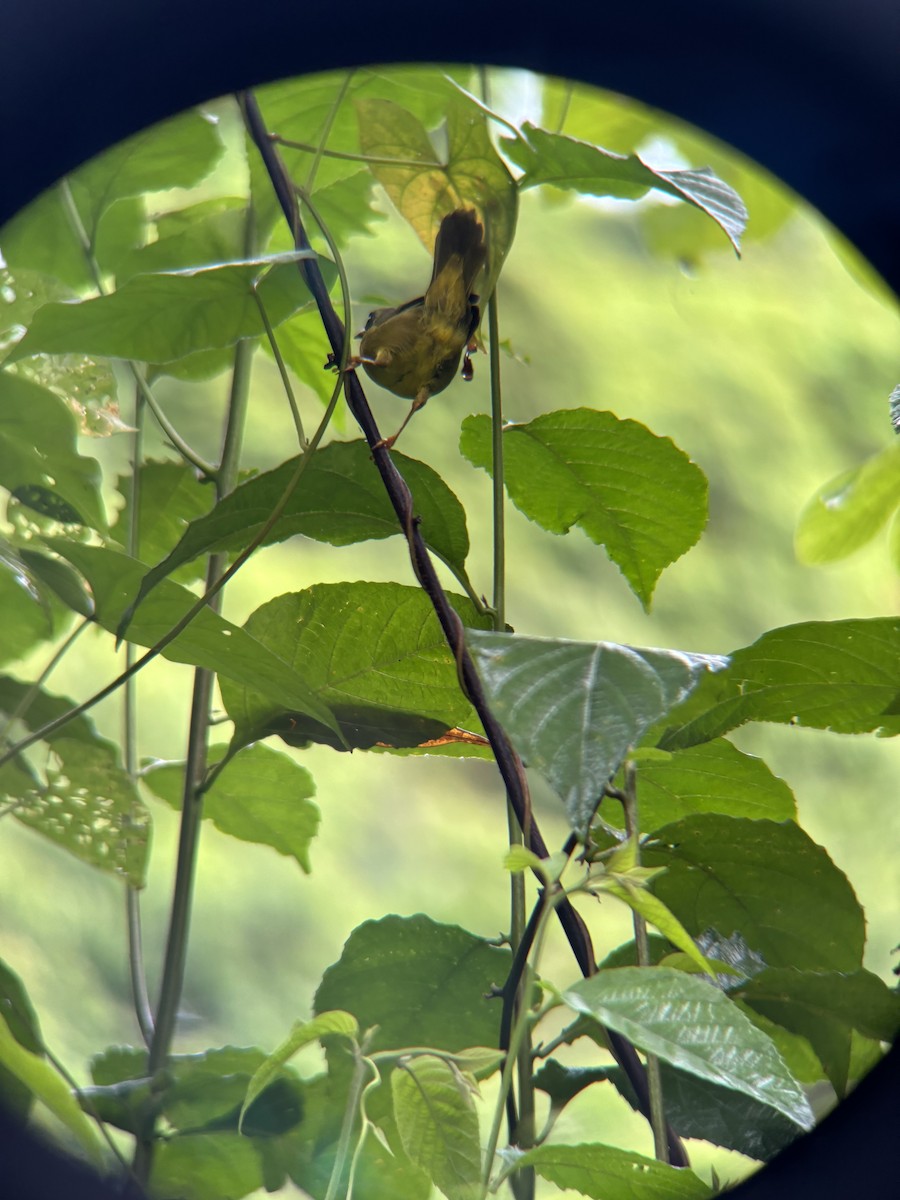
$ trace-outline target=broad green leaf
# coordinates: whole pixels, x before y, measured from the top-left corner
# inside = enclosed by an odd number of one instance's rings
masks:
[[[624,1035],[638,1048],[701,1078],[742,1093],[782,1113],[803,1129],[810,1129],[815,1121],[803,1091],[790,1074],[772,1042],[714,984],[666,967],[644,968],[621,967],[600,972],[563,991],[562,999],[569,1007]]]
[[[46,767],[46,784],[35,782],[10,798],[18,801],[14,814],[19,821],[36,830],[86,863],[125,877],[135,887],[143,886],[149,849],[150,815],[138,796],[134,783],[118,762],[115,747],[98,739],[92,744],[62,736],[52,742],[53,755]]]
[[[643,849],[644,864],[668,867],[650,886],[695,937],[710,927],[726,937],[736,932],[772,967],[795,967],[801,970],[854,972],[860,968],[865,941],[865,918],[848,879],[832,862],[827,853],[793,822],[756,821],[704,813],[658,829],[652,842]]]
[[[260,743],[245,748],[235,755],[204,794],[203,817],[210,820],[221,832],[247,842],[271,846],[281,854],[294,857],[305,874],[310,872],[309,848],[318,828],[320,817],[319,808],[310,801],[316,790],[310,773],[288,756]],[[184,763],[166,763],[146,769],[141,778],[151,790],[176,809],[181,809],[184,777]],[[228,749],[223,745],[210,748],[209,763],[218,763]]]
[[[742,752],[725,739],[715,740],[675,752],[664,758],[642,758],[638,752],[638,808],[641,829],[648,831],[697,812],[719,812],[729,816],[780,820],[795,819],[796,804],[790,787],[773,773],[763,760]],[[603,809],[606,819],[621,828],[623,819],[620,806],[610,804]]]
[[[340,546],[403,533],[364,440],[350,442],[334,442],[310,455],[285,511],[264,540],[265,546],[298,535]],[[216,551],[236,551],[245,547],[266,523],[296,473],[299,459],[293,459],[237,487],[208,513],[192,522],[168,557],[146,575],[140,594],[146,596],[159,580],[196,557]],[[423,538],[440,557],[462,573],[469,543],[464,510],[455,495],[429,466],[397,453],[393,458],[411,488]]]
[[[32,579],[36,581],[42,589],[48,589],[71,610],[81,616],[89,618],[93,616],[94,608],[92,599],[79,575],[65,561],[22,547],[19,553],[29,572]]]
[[[0,663],[8,663],[25,657],[40,642],[53,637],[57,624],[57,614],[53,611],[48,594],[21,554],[14,548],[0,539],[0,611],[4,615],[0,628]]]
[[[297,666],[318,702],[333,714],[347,746],[366,749],[378,743],[390,746],[416,746],[457,726],[472,728],[474,713],[460,690],[455,664],[428,599],[421,590],[396,583],[318,584],[304,591],[279,596],[258,608],[245,625],[247,635],[285,663]],[[337,739],[288,706],[259,679],[240,686],[223,679],[221,686],[223,702],[236,727],[235,736],[238,743],[276,732],[291,744],[306,744],[310,739],[339,747]],[[470,601],[451,595],[451,601],[465,622],[474,623],[480,619]]]
[[[529,1167],[561,1189],[573,1191],[596,1200],[710,1200],[714,1193],[710,1187],[691,1171],[670,1166],[638,1154],[611,1146],[599,1144],[560,1145],[546,1144],[526,1152],[518,1161],[518,1168]]]
[[[845,974],[834,971],[814,972],[785,967],[765,970],[742,986],[738,994],[743,1001],[772,1021],[807,1039],[815,1051],[839,1097],[846,1094],[850,1068],[851,1033],[854,1029],[871,1038],[881,1041],[892,1041],[900,1028],[900,997],[876,976],[864,970]]]
[[[240,1112],[239,1127],[246,1112],[257,1098],[278,1074],[282,1067],[304,1046],[323,1037],[331,1035],[341,1035],[354,1040],[359,1032],[358,1023],[352,1015],[339,1010],[323,1012],[307,1022],[296,1021],[288,1036],[266,1059],[257,1069],[249,1082]]]
[[[695,544],[707,522],[707,481],[701,470],[668,438],[658,437],[636,421],[619,419],[611,413],[584,408],[545,413],[528,423],[504,427],[505,481],[510,498],[525,516],[553,534],[565,534],[576,524],[593,542],[604,547],[646,610],[661,572]],[[460,450],[473,464],[491,472],[491,421],[486,415],[467,417],[462,426]]]
[[[107,528],[100,494],[101,473],[97,461],[78,454],[76,421],[71,409],[58,396],[35,384],[0,370],[0,484],[27,505],[48,512],[48,500],[55,503],[64,522],[86,524],[102,532]]]
[[[28,331],[5,359],[10,363],[37,353],[61,354],[78,353],[156,363],[179,359],[200,350],[229,346],[242,339],[260,336],[266,330],[254,296],[254,287],[273,327],[278,325],[310,299],[294,259],[309,255],[298,251],[285,256],[289,261],[262,258],[167,273],[137,275],[110,294],[72,304],[47,304],[37,312]]]
[[[652,188],[690,203],[712,218],[722,229],[737,253],[748,215],[740,196],[708,168],[692,170],[654,170],[634,154],[626,156],[610,152],[590,143],[539,128],[526,121],[517,137],[501,139],[503,150],[525,173],[518,183],[522,189],[546,184],[595,196],[613,196],[625,199],[638,199]]]
[[[149,461],[142,464],[139,475],[139,520],[137,558],[148,564],[155,564],[172,550],[183,534],[185,526],[207,514],[215,499],[213,488],[199,481],[195,471],[184,463]],[[110,532],[123,546],[127,546],[129,526],[132,514],[133,475],[119,477],[117,487],[126,500]],[[178,571],[175,579],[179,582],[188,582],[202,576],[202,565]]]
[[[480,1194],[481,1156],[478,1119],[469,1089],[456,1071],[440,1058],[424,1055],[401,1061],[390,1075],[395,1120],[402,1144],[409,1158],[424,1170],[449,1200],[474,1200]]]
[[[862,465],[844,472],[821,487],[802,512],[796,530],[795,545],[798,558],[807,564],[822,564],[837,561],[848,556],[872,539],[894,514],[900,504],[900,446],[893,445],[868,459]]]
[[[511,954],[456,926],[439,924],[421,914],[411,917],[390,916],[365,923],[355,929],[345,945],[340,960],[325,971],[315,997],[314,1007],[317,1014],[337,1008],[353,1013],[362,1028],[379,1027],[372,1047],[381,1049],[423,1046],[455,1052],[474,1046],[489,1047],[497,1043],[500,1015],[495,1003],[485,996],[506,978],[512,962]]]
[[[667,1120],[681,1137],[701,1139],[761,1161],[768,1161],[803,1133],[799,1126],[778,1111],[744,1094],[710,1082],[661,1062],[660,1067],[662,1090]],[[640,1111],[637,1098],[626,1075],[620,1068],[608,1069],[607,1076],[635,1111]]]
[[[247,200],[239,197],[223,197],[159,215],[155,219],[157,239],[137,249],[117,264],[116,281],[119,288],[130,278],[139,274],[169,272],[211,264],[237,261],[243,257],[246,237]]]
[[[99,1142],[92,1124],[84,1114],[61,1076],[44,1060],[16,1040],[5,1019],[5,1014],[0,1011],[0,1064],[23,1085],[59,1119],[74,1136],[93,1162],[98,1165],[102,1159]]]
[[[150,1182],[151,1193],[160,1196],[178,1196],[180,1200],[238,1200],[262,1187],[264,1182],[259,1157],[252,1141],[235,1132],[215,1132],[202,1134],[176,1136],[162,1141],[155,1151]]]
[[[6,1023],[10,1034],[20,1046],[36,1055],[42,1055],[42,1040],[38,1020],[24,986],[18,976],[0,958],[0,1016]],[[32,1106],[33,1095],[30,1089],[11,1072],[0,1064],[0,1105],[23,1121],[27,1119]]]
[[[749,721],[767,721],[850,733],[877,732],[887,736],[900,733],[900,684],[895,667],[900,658],[900,619],[891,617],[797,624],[769,631],[750,646],[733,652],[729,668],[701,685],[658,742],[664,749],[678,749],[713,739]]]
[[[330,729],[335,728],[333,715],[315,696],[308,682],[283,660],[246,631],[221,618],[206,607],[162,653],[172,661],[205,667],[240,684],[262,687],[285,708],[296,711]],[[61,539],[48,539],[49,546],[74,564],[89,582],[96,605],[96,621],[104,628],[114,633],[137,591],[146,567],[141,562],[111,549],[68,542]],[[165,580],[138,609],[129,627],[129,641],[151,647],[173,628],[197,600],[192,592]]]
[[[433,251],[435,237],[442,217],[459,208],[472,207],[489,222],[487,284],[480,289],[485,298],[491,294],[512,241],[517,217],[517,188],[505,164],[496,151],[490,139],[486,115],[465,95],[458,92],[447,99],[446,124],[441,130],[443,147],[439,152],[427,131],[415,115],[390,99],[358,99],[359,139],[362,152],[373,157],[369,168],[403,216],[407,219],[428,251]],[[396,165],[383,160],[398,160]]]
[[[5,259],[13,267],[26,266],[58,278],[79,289],[96,287],[60,188],[69,186],[72,202],[102,270],[113,270],[123,254],[139,244],[144,238],[142,201],[131,200],[151,191],[194,186],[209,173],[224,149],[213,122],[198,111],[191,111],[139,133],[97,157],[68,176],[65,184],[49,190],[4,228],[0,241]]]
[[[541,772],[564,802],[571,827],[583,836],[601,798],[605,785],[649,727],[689,694],[707,672],[721,670],[726,659],[664,650],[631,648],[610,643],[581,643],[557,639],[538,639],[469,629],[466,636],[493,710],[525,761]]]

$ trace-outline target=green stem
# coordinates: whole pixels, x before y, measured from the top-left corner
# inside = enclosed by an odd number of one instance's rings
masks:
[[[6,741],[6,735],[10,727],[16,720],[23,718],[49,676],[83,631],[92,624],[91,618],[84,618],[63,641],[53,654],[37,678],[28,688],[15,708],[8,716],[0,730],[0,744]],[[19,742],[9,753],[2,758],[4,762],[25,747]],[[10,807],[2,812],[12,811]],[[11,808],[18,807],[15,803]]]
[[[148,990],[144,963],[140,905],[140,889],[126,881],[126,923],[128,939],[129,972],[134,1010],[142,1038],[148,1049],[152,1044],[154,1033],[154,1019]],[[141,469],[142,464],[145,403],[143,393],[137,387],[135,397],[134,432],[132,436],[132,489],[126,549],[131,557],[138,558],[140,549]],[[136,782],[138,776],[137,719],[137,701],[135,680],[132,675],[125,683],[123,693],[124,765],[132,781]],[[133,666],[135,661],[135,647],[129,642],[125,648],[126,671]]]
[[[650,1106],[650,1118],[654,1141],[655,1156],[660,1162],[669,1163],[670,1159],[659,1061],[656,1055],[647,1053],[645,1057]],[[637,804],[637,771],[634,762],[626,762],[624,770],[624,783],[623,794],[626,834],[635,847],[635,864],[640,865],[640,834]],[[645,919],[633,910],[632,915],[635,940],[637,964],[642,967],[650,966],[649,944]]]
[[[181,820],[173,897],[158,1006],[149,1058],[149,1074],[153,1074],[164,1066],[169,1057],[183,988],[203,801],[202,787],[207,770],[209,719],[215,677],[212,671],[199,667],[195,672],[182,802]],[[217,502],[232,491],[237,481],[241,446],[249,403],[250,370],[254,345],[245,339],[236,345],[230,398],[220,466],[216,476]],[[144,1184],[149,1179],[153,1156],[153,1127],[138,1139],[135,1155],[135,1169]],[[226,560],[224,555],[211,555],[207,566],[206,591],[213,589],[221,576]],[[209,600],[214,612],[221,608],[221,590]]]
[[[325,147],[339,109],[349,87],[354,73],[352,68],[345,75],[328,115],[321,134],[319,145],[314,152],[314,157],[307,176],[305,187],[306,192],[312,191],[321,160],[325,152]]]
[[[421,159],[407,159],[375,156],[358,153],[339,151],[293,140],[277,134],[269,134],[270,139],[274,144],[312,154],[320,153],[320,157],[355,162],[365,165],[378,165],[402,167],[446,169],[446,163]]]
[[[356,1047],[354,1053],[355,1060],[333,1167],[324,1200],[336,1200],[350,1153],[350,1145],[355,1121],[361,1097],[366,1086],[365,1076],[370,1068],[370,1064],[365,1056],[364,1047]]]

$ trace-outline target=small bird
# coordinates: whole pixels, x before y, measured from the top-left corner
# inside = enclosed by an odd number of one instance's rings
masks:
[[[362,366],[371,379],[397,396],[414,400],[409,413],[396,433],[378,445],[391,448],[413,415],[433,396],[446,388],[456,373],[463,350],[467,351],[462,376],[471,380],[470,351],[475,349],[473,338],[479,322],[478,296],[471,291],[486,258],[483,227],[472,209],[457,209],[443,218],[436,238],[432,278],[425,295],[393,308],[381,308],[372,312],[361,335],[359,355],[349,359],[348,367]]]

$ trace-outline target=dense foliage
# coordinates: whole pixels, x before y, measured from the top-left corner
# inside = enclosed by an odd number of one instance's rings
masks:
[[[313,1197],[469,1200],[501,1185],[527,1198],[541,1179],[587,1196],[705,1197],[716,1188],[686,1167],[681,1138],[698,1138],[764,1162],[815,1122],[807,1089],[824,1081],[842,1098],[900,1024],[898,996],[863,964],[865,917],[849,880],[798,823],[790,787],[728,736],[753,721],[886,737],[900,733],[900,621],[892,617],[809,621],[771,630],[729,655],[531,636],[507,627],[503,495],[537,528],[562,536],[577,528],[613,562],[645,611],[663,572],[701,539],[708,517],[707,477],[682,449],[635,420],[556,396],[534,419],[505,424],[499,397],[505,345],[498,310],[523,192],[540,188],[636,202],[653,190],[681,207],[646,206],[648,240],[687,210],[737,251],[748,216],[741,198],[709,168],[655,169],[636,154],[603,150],[594,110],[557,84],[541,84],[542,126],[493,111],[486,77],[426,70],[362,71],[273,86],[138,135],[67,178],[0,233],[7,270],[5,356],[0,372],[0,483],[9,496],[0,559],[4,814],[123,882],[130,921],[135,1014],[144,1045],[96,1048],[89,1087],[72,1087],[48,1048],[14,963],[0,964],[0,1090],[21,1115],[43,1104],[98,1165],[133,1172],[157,1197],[220,1200],[293,1183]],[[511,889],[511,924],[502,945],[428,915],[377,914],[354,930],[281,1045],[170,1052],[181,997],[201,821],[313,867],[320,817],[303,753],[310,745],[399,756],[496,759],[511,810],[511,848],[493,886]],[[356,377],[323,369],[329,354],[347,364],[357,292],[342,259],[351,240],[376,228],[386,197],[429,251],[442,215],[474,206],[488,230],[489,263],[480,292],[493,411],[462,420],[460,452],[492,478],[494,583],[489,603],[470,573],[469,521],[463,504],[432,466],[384,446]],[[254,573],[253,551],[298,536],[340,547],[393,536],[407,539],[417,582],[309,582],[274,596],[261,569],[254,580],[255,610],[240,625],[222,616],[223,588]],[[893,447],[824,487],[801,518],[797,549],[811,563],[851,553],[894,516],[899,456]],[[181,841],[159,1003],[149,1003],[140,952],[139,912],[158,800],[180,811]],[[606,1143],[554,1143],[554,1122],[587,1087],[614,1089],[652,1124],[657,1160]],[[159,656],[193,667],[187,751],[141,738],[147,694],[138,708],[134,681]],[[254,370],[278,379],[293,438],[269,470],[248,469],[241,457]],[[210,380],[227,381],[219,456],[211,462],[168,417],[158,390],[175,379],[206,405]],[[52,670],[79,654],[89,627],[124,646],[124,671],[71,699],[53,690]],[[633,914],[634,938],[596,965],[597,898],[617,900]],[[522,763],[556,793],[569,829],[564,846],[544,843]],[[84,443],[92,433],[128,440],[131,470],[107,477]],[[98,734],[90,710],[112,694],[123,702],[122,738]],[[571,946],[571,975],[545,978],[540,957],[551,938]],[[653,124],[621,106],[615,142],[646,142]],[[330,436],[343,390],[367,440]],[[312,1042],[324,1048],[321,1073],[301,1073],[292,1059]],[[590,1065],[572,1065],[571,1046],[592,1049]]]

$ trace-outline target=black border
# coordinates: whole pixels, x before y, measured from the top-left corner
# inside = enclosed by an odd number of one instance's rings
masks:
[[[894,291],[900,293],[900,160],[895,143],[900,121],[900,2],[886,0],[624,0],[486,1],[480,6],[425,5],[407,0],[350,1],[318,6],[298,0],[255,0],[243,10],[206,0],[12,0],[0,18],[2,146],[0,225],[67,170],[131,133],[210,97],[279,78],[356,63],[411,61],[480,61],[569,76],[632,96],[690,121],[764,165],[819,209],[874,264]],[[736,1200],[777,1200],[812,1194],[821,1200],[860,1194],[892,1200],[900,1191],[894,1153],[900,1057],[897,1048],[821,1126],[732,1193]],[[5,1183],[16,1200],[61,1196],[81,1200],[112,1196],[108,1189],[0,1115],[0,1159]]]

